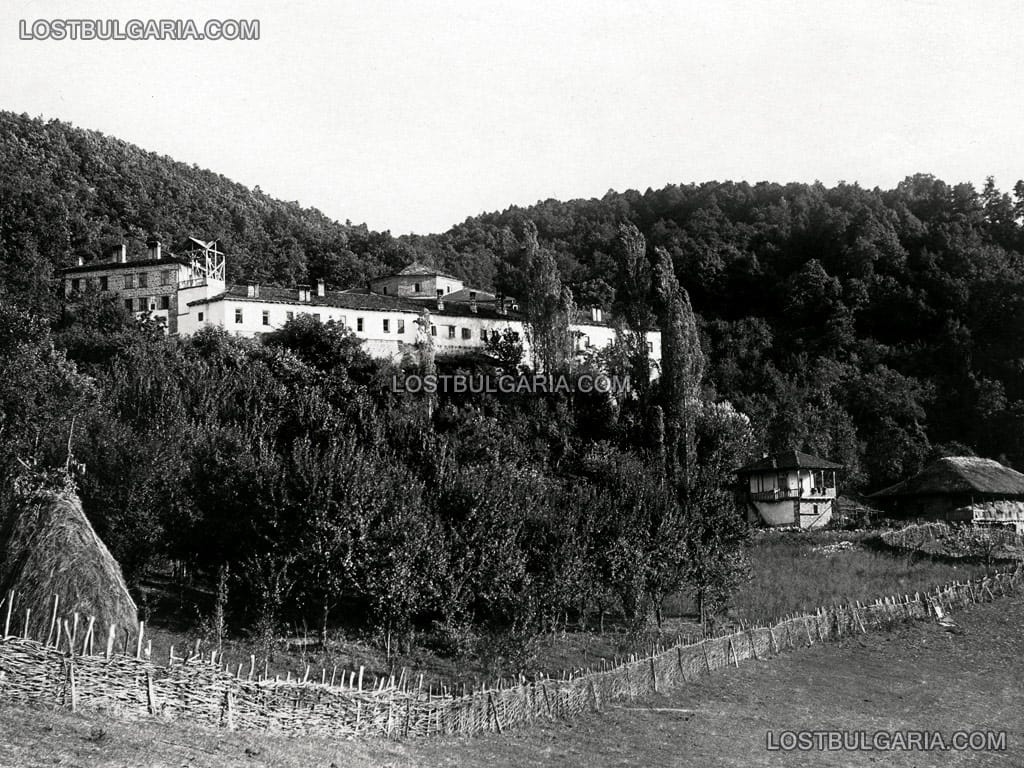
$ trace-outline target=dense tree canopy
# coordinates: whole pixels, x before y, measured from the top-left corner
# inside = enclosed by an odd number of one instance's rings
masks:
[[[286,617],[352,617],[400,634],[432,625],[457,644],[495,632],[528,633],[614,607],[631,622],[642,621],[674,588],[690,589],[717,611],[742,573],[742,532],[727,490],[733,468],[761,450],[802,449],[845,463],[847,488],[873,489],[916,471],[929,457],[951,450],[990,456],[1024,469],[1024,182],[1008,193],[916,175],[889,191],[849,185],[709,182],[563,202],[551,200],[470,218],[445,233],[397,238],[345,223],[97,133],[0,112],[0,430],[4,479],[33,463],[67,467],[75,476],[86,510],[133,580],[160,559],[178,558],[206,575],[231,572],[232,611],[264,627]],[[301,317],[259,343],[210,332],[172,340],[101,294],[64,307],[52,277],[80,255],[94,259],[124,240],[137,252],[152,233],[172,244],[191,234],[221,242],[231,278],[290,284],[318,277],[344,287],[419,259],[475,284],[518,296],[537,326],[541,368],[569,366],[567,320],[574,307],[601,306],[620,330],[616,345],[576,364],[637,377],[634,393],[620,398],[567,395],[419,399],[387,388],[393,368],[367,356],[347,330]],[[412,369],[516,371],[523,340],[506,335],[491,341],[491,363],[436,361],[426,333]],[[642,329],[654,321],[663,331],[662,379],[649,386]]]

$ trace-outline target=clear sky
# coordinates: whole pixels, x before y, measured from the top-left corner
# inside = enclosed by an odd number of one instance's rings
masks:
[[[1024,52],[1021,2],[815,1],[528,2],[524,0],[313,2],[55,0],[5,0],[0,7],[0,108],[62,120],[108,133],[284,198],[395,234],[442,231],[474,214],[553,197],[564,199],[710,179],[846,182],[888,187],[915,171],[978,184],[991,174],[1005,190],[1024,177]],[[56,18],[143,19],[259,18],[261,39],[254,42],[19,41],[19,21]]]

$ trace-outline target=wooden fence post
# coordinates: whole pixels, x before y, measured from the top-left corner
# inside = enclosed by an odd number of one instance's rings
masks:
[[[6,616],[4,628],[4,638],[10,637],[10,625],[14,599],[14,593],[12,589],[8,593],[6,602],[7,604]]]
[[[59,600],[59,595],[55,593],[54,596],[54,600],[52,616],[48,633],[46,640],[45,645],[49,646],[54,630],[56,624],[58,627],[58,632],[56,645],[59,645],[59,626],[57,623]]]
[[[93,629],[95,620],[95,616],[90,616],[87,630],[83,639],[81,655],[87,655],[89,652],[93,633]]]
[[[492,694],[489,690],[487,697],[487,699],[497,732],[500,734],[502,733],[502,727],[498,715],[497,709],[494,703]]]
[[[148,671],[146,676],[147,680],[147,698],[148,710],[150,715],[157,715],[157,706],[155,693],[153,683],[152,674]]]
[[[77,711],[78,705],[78,696],[74,666],[74,662],[69,660],[69,681],[71,705],[71,710],[73,713]]]
[[[234,725],[232,693],[230,689],[228,689],[225,696],[226,722],[226,726],[228,730],[234,730]]]

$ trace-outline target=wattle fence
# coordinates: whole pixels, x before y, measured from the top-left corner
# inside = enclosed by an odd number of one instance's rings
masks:
[[[907,526],[883,533],[880,538],[884,543],[893,548],[907,550],[921,550],[927,545],[936,542],[940,543],[955,539],[958,532],[968,531],[987,540],[994,547],[1003,547],[1010,553],[1016,553],[1017,557],[1024,558],[1024,536],[1012,530],[989,527],[954,527],[942,522],[926,522]],[[957,553],[943,553],[955,557]]]
[[[4,632],[0,642],[0,702],[104,712],[116,717],[180,719],[209,726],[302,734],[402,738],[499,732],[541,720],[568,718],[603,707],[606,703],[671,689],[699,676],[752,659],[762,660],[788,650],[890,627],[899,621],[931,617],[939,606],[944,613],[1018,591],[1024,584],[1024,568],[967,583],[954,582],[929,592],[831,606],[812,613],[789,616],[770,626],[759,626],[690,643],[652,649],[651,654],[555,678],[541,676],[462,694],[424,690],[421,679],[382,680],[367,687],[351,673],[340,680],[323,669],[318,679],[279,680],[263,678],[255,662],[229,669],[218,663],[215,652],[176,657],[172,651],[166,665],[148,659],[143,644],[143,628],[133,637],[117,636],[112,627],[100,643],[92,621],[61,620],[54,609],[45,640],[30,638],[30,613],[19,615],[9,594],[3,603]]]

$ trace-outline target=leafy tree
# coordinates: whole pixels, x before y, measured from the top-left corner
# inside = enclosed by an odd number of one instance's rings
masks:
[[[508,374],[513,374],[518,371],[523,359],[523,342],[518,333],[509,327],[499,332],[493,332],[489,335],[485,345],[486,352],[494,358],[499,369]]]

